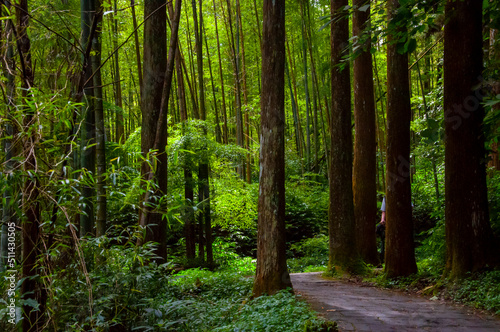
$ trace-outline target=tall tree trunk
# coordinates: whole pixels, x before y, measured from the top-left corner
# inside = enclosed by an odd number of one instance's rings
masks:
[[[378,91],[377,98],[376,102],[380,100],[380,115],[378,112],[376,115],[377,124],[378,140],[378,145],[380,154],[380,158],[379,163],[380,163],[381,179],[381,189],[385,192],[386,181],[385,178],[385,170],[384,166],[386,158],[386,145],[385,141],[386,125],[384,106],[384,92],[382,92],[381,86],[376,59],[376,55],[373,58],[373,66],[377,83]],[[382,117],[382,127],[381,124],[380,117]]]
[[[282,289],[292,286],[286,264],[285,231],[285,188],[284,135],[285,123],[284,92],[285,86],[284,77],[286,56],[285,51],[285,0],[264,0],[263,7],[262,83],[261,108],[261,137],[259,191],[258,216],[257,266],[253,289],[254,295],[273,294]]]
[[[244,138],[242,110],[241,93],[241,84],[240,80],[241,76],[240,70],[239,47],[239,21],[240,20],[236,19],[236,43],[235,40],[232,23],[232,13],[231,4],[230,0],[227,0],[228,22],[229,29],[230,35],[230,46],[232,53],[233,57],[232,57],[234,69],[235,83],[235,89],[236,133],[236,137],[238,146],[244,147]],[[241,160],[241,164],[237,167],[238,173],[243,180],[244,176],[244,160]]]
[[[93,83],[91,78],[92,72],[92,66],[88,65],[85,73],[84,100],[82,112],[83,116],[80,163],[83,172],[82,176],[91,176],[84,174],[87,172],[93,175],[96,167],[95,124],[94,95]],[[86,236],[94,234],[94,204],[95,190],[89,185],[84,183],[82,189],[82,200],[84,204],[80,218],[80,236]],[[93,20],[93,14],[95,10],[95,0],[81,0],[81,27],[82,31],[81,42],[82,48],[86,49],[88,44],[93,42],[89,39]],[[83,61],[87,61],[84,57]]]
[[[143,76],[141,57],[139,38],[137,26],[137,22],[135,8],[135,0],[131,0],[131,7],[133,24],[134,32],[135,45],[136,57],[138,73],[138,77],[140,93],[139,97],[141,102],[142,98]]]
[[[306,117],[306,141],[307,141],[305,149],[306,159],[306,170],[310,172],[311,160],[311,152],[310,129],[310,103],[309,99],[308,76],[307,45],[306,36],[306,28],[305,30],[306,21],[303,8],[303,1],[301,0],[300,3],[301,13],[302,19],[301,24],[302,40],[303,62],[304,86],[305,91]]]
[[[241,74],[243,85],[243,91],[244,117],[244,126],[245,130],[244,137],[244,145],[248,152],[246,156],[246,160],[245,164],[247,168],[242,171],[246,174],[244,177],[247,183],[251,184],[251,166],[250,143],[250,128],[249,111],[250,113],[248,95],[249,94],[247,80],[248,80],[246,60],[245,50],[244,35],[240,4],[239,0],[236,0],[236,11],[240,35],[241,46],[242,60],[242,69]]]
[[[11,20],[5,20],[5,28],[2,32],[2,38],[5,43],[4,77],[6,78],[6,85],[5,102],[6,108],[4,133],[5,137],[2,137],[5,162],[4,165],[4,174],[9,184],[3,192],[2,217],[0,252],[0,272],[13,267],[7,267],[7,259],[12,257],[8,248],[8,223],[18,226],[18,220],[13,208],[13,205],[16,201],[13,196],[15,192],[15,185],[13,179],[13,172],[16,165],[14,158],[18,152],[14,143],[14,127],[11,122],[12,120],[12,111],[15,107],[14,99],[15,95],[15,76],[13,75],[15,68],[13,44],[13,24]],[[8,1],[2,1],[1,4],[10,11],[11,6]],[[1,8],[0,13],[3,14],[3,8]]]
[[[444,99],[445,121],[445,207],[447,258],[446,269],[451,277],[460,277],[471,271],[475,271],[485,267],[496,254],[491,242],[491,229],[489,221],[486,180],[484,138],[482,131],[482,125],[484,117],[484,109],[481,103],[483,98],[482,87],[478,87],[481,77],[483,60],[482,49],[482,1],[447,1],[445,13],[448,20],[444,30]],[[467,57],[461,56],[468,53]]]
[[[190,156],[186,156],[186,160],[183,166],[184,180],[184,193],[186,208],[184,212],[184,232],[186,240],[186,258],[190,260],[194,259],[196,255],[196,241],[194,213],[192,205],[194,201],[193,181],[191,160]],[[185,124],[188,120],[187,106],[186,103],[184,78],[182,68],[182,58],[179,45],[177,47],[175,54],[175,61],[177,80],[177,86],[179,107],[180,119],[182,123],[182,134],[185,135]],[[174,16],[173,4],[169,2],[168,7],[170,17]],[[184,146],[187,151],[192,148],[188,145]]]
[[[121,81],[120,69],[119,62],[118,39],[118,30],[117,7],[117,0],[114,0],[113,7],[113,40],[113,45],[115,52],[114,56],[115,70],[115,81],[114,85],[116,94],[115,101],[116,106],[120,109],[116,112],[116,131],[116,140],[119,144],[123,144],[126,140],[124,123],[122,94]]]
[[[294,124],[295,139],[297,154],[300,158],[301,156],[300,139],[298,123],[298,113],[297,106],[294,93],[293,92],[290,76],[289,68],[288,62],[285,63],[286,75],[287,77],[290,94]]]
[[[208,156],[203,156],[199,166],[199,201],[202,205],[203,215],[203,225],[200,222],[200,230],[203,226],[205,232],[205,242],[207,259],[207,263],[210,267],[213,263],[212,238],[210,208],[209,175]],[[203,41],[202,36],[203,28],[203,15],[202,0],[199,0],[199,9],[196,8],[196,0],[192,0],[196,46],[199,92],[199,101],[201,120],[206,122],[205,88],[204,88],[203,55],[202,51],[203,47]],[[206,129],[204,129],[204,135],[207,135]],[[198,23],[197,16],[199,13],[199,21]],[[202,244],[200,241],[200,247]]]
[[[163,87],[165,78],[167,58],[166,10],[164,0],[145,0],[144,5],[144,16],[146,20],[144,26],[144,45],[143,68],[144,68],[141,106],[142,111],[141,150],[145,160],[150,160],[150,153],[154,148],[155,141],[157,134],[157,125],[160,119]],[[145,183],[147,190],[145,196],[155,196],[144,200],[147,205],[142,206],[143,210],[140,217],[139,225],[146,228],[144,242],[154,241],[160,243],[158,250],[158,256],[166,259],[166,247],[163,246],[166,234],[166,226],[161,214],[151,206],[159,203],[162,194],[166,194],[167,186],[167,159],[165,153],[166,139],[167,133],[163,132],[160,139],[156,165],[156,172],[162,174],[157,183]],[[142,162],[141,173],[145,181],[154,177],[150,175],[155,171],[150,168],[148,162]]]
[[[331,14],[334,19],[331,26],[331,57],[332,103],[330,127],[331,147],[331,165],[329,173],[330,200],[329,213],[329,233],[330,239],[329,268],[333,270],[337,267],[348,272],[356,273],[360,261],[355,242],[355,227],[352,182],[352,167],[353,163],[352,150],[351,113],[350,71],[348,64],[342,67],[342,58],[346,55],[349,36],[349,21],[345,9],[348,5],[348,0],[331,0]]]
[[[24,172],[32,176],[27,176],[24,185],[22,206],[25,217],[22,226],[22,278],[21,293],[24,300],[34,300],[40,305],[38,310],[29,305],[23,305],[23,320],[22,327],[23,331],[40,331],[45,322],[45,291],[37,276],[41,273],[37,264],[37,259],[41,252],[41,208],[39,200],[40,192],[36,154],[37,131],[35,110],[31,109],[30,106],[26,106],[23,124],[23,130],[26,134],[24,144]],[[32,98],[30,91],[34,84],[34,73],[32,68],[31,51],[31,45],[27,30],[29,23],[28,0],[21,0],[16,9],[16,14],[18,18],[17,41],[21,65],[21,83],[23,101]]]
[[[106,224],[107,201],[106,192],[106,178],[105,180],[106,166],[105,135],[104,110],[102,92],[102,82],[100,66],[101,66],[101,27],[99,25],[92,41],[92,46],[94,53],[91,58],[93,73],[93,79],[95,103],[95,124],[97,173],[96,174],[96,192],[97,196],[96,205],[96,236],[101,236],[105,234]],[[96,0],[96,9],[92,14],[94,20],[101,23],[102,17],[101,0]]]
[[[370,30],[370,9],[362,11],[358,9],[366,4],[370,4],[370,0],[354,0],[353,35],[358,37],[358,42],[363,42],[362,52],[354,61],[354,108],[355,130],[353,186],[357,247],[362,259],[369,264],[377,265],[379,260],[377,252],[376,237],[374,230],[376,219],[377,200],[376,177],[377,170],[376,159],[376,133],[375,108],[371,48],[371,36],[369,32],[364,32],[365,28]]]
[[[209,68],[210,78],[212,89],[212,96],[214,101],[215,123],[215,130],[216,142],[218,143],[222,143],[222,133],[220,127],[219,110],[216,93],[216,88],[214,79],[213,75],[211,59],[209,49],[208,43],[208,39],[206,35],[205,24],[203,27],[205,44],[207,55],[207,60]]]
[[[389,36],[387,48],[387,162],[386,223],[386,239],[385,270],[388,278],[407,276],[417,272],[414,251],[411,192],[410,169],[410,132],[411,112],[408,69],[408,53],[402,54],[397,52],[398,46],[395,35],[406,34],[406,28],[401,28],[397,31],[393,31]],[[399,0],[389,0],[387,4],[389,16],[389,20],[395,19],[395,14],[399,7]]]
[[[177,0],[175,4],[175,8],[173,16],[171,19],[171,30],[169,50],[162,82],[160,103],[156,126],[154,129],[154,138],[152,150],[157,152],[157,166],[155,170],[150,170],[147,176],[147,183],[155,184],[153,190],[146,191],[143,206],[147,207],[140,217],[139,224],[143,227],[147,227],[145,242],[151,241],[159,243],[156,253],[160,261],[166,261],[167,256],[166,239],[166,225],[163,219],[162,211],[166,211],[167,206],[163,199],[167,192],[168,178],[168,160],[166,150],[167,146],[168,122],[168,104],[171,91],[175,60],[175,54],[178,47],[178,34],[182,0]],[[151,209],[152,204],[156,204],[154,212]],[[165,30],[160,29],[155,32],[160,33]],[[161,8],[163,13],[164,6],[160,6],[155,8]],[[145,74],[145,87],[148,86],[147,82]],[[147,52],[145,50],[145,59],[150,57],[146,57]],[[146,88],[143,95],[146,96]],[[160,28],[160,27],[153,25],[153,27]],[[153,164],[153,159],[149,161]]]
[[[310,10],[310,5],[308,0],[305,3],[307,18],[306,40],[308,48],[311,66],[311,77],[313,101],[313,125],[314,147],[314,162],[312,170],[316,173],[319,171],[319,156],[318,158],[320,142],[319,137],[318,108],[321,107],[319,100],[320,100],[320,96],[318,84],[315,64],[312,44],[313,44],[311,27]]]
[[[225,95],[224,82],[222,64],[220,48],[220,44],[218,26],[217,13],[216,4],[215,0],[213,0],[214,19],[215,25],[215,29],[217,42],[218,60],[219,69],[219,73],[221,84],[221,90],[222,108],[223,122],[224,120],[223,129],[223,140],[224,144],[228,144],[228,130],[227,119],[226,102]]]

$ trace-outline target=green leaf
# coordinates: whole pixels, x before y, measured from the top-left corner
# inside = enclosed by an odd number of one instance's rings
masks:
[[[359,8],[359,11],[365,12],[370,8],[370,4],[366,4],[368,5],[365,5]]]
[[[412,38],[407,42],[406,51],[407,53],[411,53],[415,51],[417,47],[417,44],[416,39]]]

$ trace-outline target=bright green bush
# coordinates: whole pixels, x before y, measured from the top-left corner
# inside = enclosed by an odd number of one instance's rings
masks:
[[[329,241],[328,236],[321,234],[315,237],[306,239],[294,244],[290,248],[291,250],[289,254],[293,256],[287,260],[289,271],[293,273],[300,272],[314,272],[325,271],[327,267],[329,256]]]

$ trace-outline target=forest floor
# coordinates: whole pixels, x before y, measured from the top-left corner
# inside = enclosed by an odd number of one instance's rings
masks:
[[[294,273],[290,275],[295,293],[302,295],[305,300],[311,304],[312,308],[321,314],[325,319],[337,322],[340,331],[374,331],[378,332],[391,331],[433,331],[448,332],[471,331],[500,331],[500,319],[494,317],[489,314],[440,300],[434,300],[415,294],[407,294],[402,291],[381,289],[370,284],[354,281],[323,278],[320,271],[312,273]]]

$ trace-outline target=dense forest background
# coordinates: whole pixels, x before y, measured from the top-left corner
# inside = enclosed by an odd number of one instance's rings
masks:
[[[228,313],[251,289],[253,281],[243,277],[256,274],[253,295],[271,294],[290,285],[287,273],[319,270],[365,274],[375,266],[384,266],[384,277],[463,278],[477,272],[491,287],[500,277],[497,270],[500,227],[500,182],[498,144],[500,129],[500,16],[498,1],[378,1],[289,0],[280,2],[282,15],[267,0],[131,1],[120,0],[4,1],[1,7],[1,115],[0,188],[2,193],[1,284],[4,303],[16,298],[15,322],[25,331],[166,329],[213,328],[220,322],[191,315],[203,306],[205,313],[212,300],[226,303]],[[375,232],[384,195],[388,203],[386,256],[381,258]],[[0,329],[11,330],[9,308],[0,309]],[[500,291],[483,306],[500,311]],[[209,301],[187,307],[199,292]],[[293,301],[287,294],[278,292],[279,297],[260,301]],[[302,310],[296,321],[318,320]],[[15,272],[15,293],[9,294],[11,272]],[[256,302],[252,310],[265,310],[266,303]],[[251,310],[241,324],[252,322]]]

